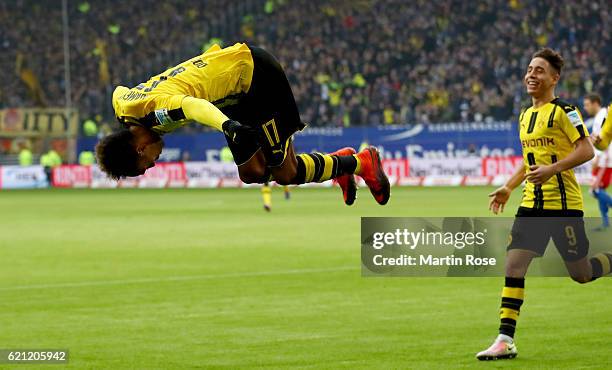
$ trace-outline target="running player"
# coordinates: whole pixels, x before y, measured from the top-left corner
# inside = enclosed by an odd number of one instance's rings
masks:
[[[532,106],[522,112],[519,119],[521,144],[523,149],[523,163],[505,185],[490,194],[491,198],[489,208],[496,214],[503,211],[512,191],[526,180],[523,198],[513,225],[505,263],[505,284],[502,291],[499,334],[491,346],[475,356],[480,360],[492,360],[516,357],[517,353],[514,337],[516,325],[524,298],[525,276],[533,258],[542,256],[551,237],[554,241],[570,275],[576,282],[587,283],[611,272],[612,254],[600,254],[588,259],[589,243],[584,228],[581,190],[572,169],[592,159],[594,152],[579,111],[573,106],[555,97],[555,87],[559,81],[564,59],[556,52],[547,48],[536,52],[531,59],[524,78],[524,85],[532,100]]]
[[[305,127],[300,118],[296,102],[284,71],[276,59],[263,49],[238,43],[223,49],[216,44],[203,54],[186,61],[132,88],[120,86],[115,89],[112,100],[116,118],[129,129],[102,138],[96,149],[99,166],[112,178],[140,175],[155,164],[163,148],[161,135],[171,132],[190,121],[202,123],[223,132],[238,168],[240,179],[246,183],[264,183],[272,178],[281,185],[321,182],[336,178],[342,189],[346,205],[355,201],[356,187],[353,174],[361,176],[380,205],[386,204],[390,196],[390,184],[381,166],[380,155],[376,148],[369,147],[357,154],[351,147],[329,154],[315,153],[295,155],[292,141],[293,134]]]

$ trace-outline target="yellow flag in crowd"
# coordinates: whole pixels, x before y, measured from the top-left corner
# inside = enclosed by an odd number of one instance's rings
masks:
[[[38,78],[32,69],[28,68],[25,64],[24,57],[22,53],[17,53],[16,58],[16,73],[25,84],[27,86],[30,93],[36,105],[41,106],[46,106],[46,102],[45,100],[43,91]]]
[[[100,84],[105,85],[110,83],[110,75],[108,61],[106,46],[106,42],[101,39],[96,39],[96,53],[99,58],[99,78]]]

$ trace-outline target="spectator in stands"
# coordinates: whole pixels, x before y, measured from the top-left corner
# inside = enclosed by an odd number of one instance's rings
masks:
[[[78,157],[78,163],[81,165],[86,166],[93,165],[95,162],[95,156],[93,152],[88,150],[85,150],[80,153]]]
[[[524,98],[520,79],[522,66],[532,50],[545,45],[564,51],[567,62],[565,77],[558,91],[562,99],[577,101],[586,93],[596,90],[609,97],[612,92],[609,58],[612,53],[612,8],[607,0],[576,0],[571,2],[525,0],[433,1],[374,0],[369,2],[309,0],[247,0],[236,2],[220,0],[186,0],[123,2],[103,0],[94,2],[69,2],[72,91],[72,99],[85,117],[102,114],[106,120],[111,120],[110,93],[119,80],[137,84],[157,71],[185,58],[214,38],[229,43],[240,40],[260,45],[273,52],[285,67],[304,120],[312,125],[356,125],[380,123],[471,121],[478,112],[483,119],[515,120]],[[64,100],[61,6],[55,2],[22,0],[0,2],[0,64],[5,71],[14,71],[19,66],[17,73],[8,73],[0,89],[0,107],[42,105],[63,106]],[[554,26],[539,26],[545,18]]]
[[[20,146],[20,150],[18,155],[19,165],[22,166],[29,166],[33,164],[33,154],[29,148],[26,144],[21,144]]]
[[[98,133],[98,127],[96,123],[93,119],[87,119],[83,122],[82,127],[82,131],[83,135],[88,136],[96,136]]]

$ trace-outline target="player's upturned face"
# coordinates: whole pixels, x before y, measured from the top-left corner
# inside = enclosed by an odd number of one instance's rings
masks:
[[[153,141],[145,146],[144,149],[141,150],[139,160],[139,166],[142,175],[148,169],[155,166],[155,161],[158,160],[161,153],[164,145],[162,139],[158,136],[156,141]]]
[[[135,139],[134,142],[135,148],[138,154],[138,163],[139,175],[144,174],[147,169],[153,167],[156,161],[159,157],[163,149],[164,144],[161,136],[150,130],[137,126],[133,126],[129,129],[134,135]]]
[[[538,57],[531,60],[524,78],[524,83],[527,89],[527,93],[533,97],[538,97],[547,94],[550,90],[554,88],[559,78],[559,74],[554,69],[547,60]]]

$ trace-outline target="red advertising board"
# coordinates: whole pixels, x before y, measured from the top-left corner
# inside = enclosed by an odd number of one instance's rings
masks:
[[[517,167],[523,163],[523,158],[520,156],[514,156],[510,157],[488,157],[482,158],[482,176],[483,176],[513,175]]]
[[[55,187],[88,187],[91,183],[91,166],[71,165],[64,165],[53,168],[52,181],[52,185]]]

